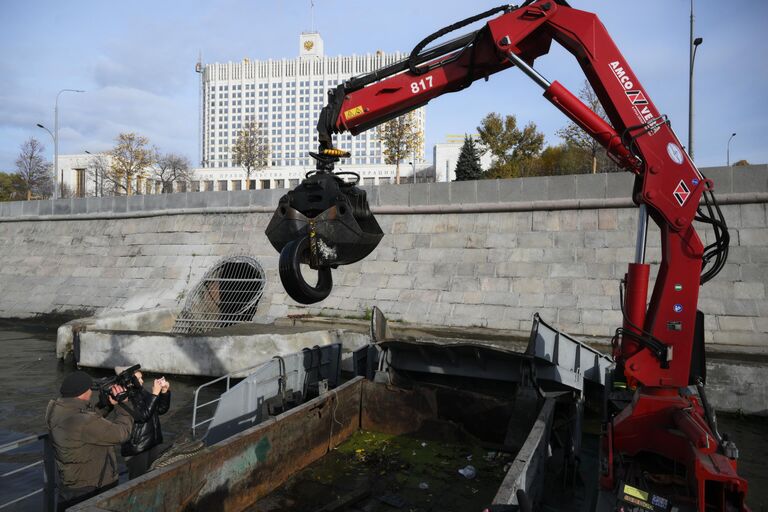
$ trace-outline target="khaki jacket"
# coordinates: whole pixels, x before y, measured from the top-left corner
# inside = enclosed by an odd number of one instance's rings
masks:
[[[88,402],[74,398],[59,398],[49,402],[46,412],[46,421],[54,450],[61,486],[71,489],[87,487],[102,487],[118,479],[117,463],[114,447],[129,439],[133,424],[133,418],[121,407],[115,407],[116,417],[111,421],[103,417],[101,413],[93,409]]]

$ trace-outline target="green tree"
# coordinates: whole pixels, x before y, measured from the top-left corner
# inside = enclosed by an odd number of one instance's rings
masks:
[[[546,175],[556,175],[579,174],[586,173],[588,169],[587,159],[587,155],[583,149],[565,143],[555,146],[549,146],[543,150],[539,156],[531,163],[531,174],[543,176]]]
[[[580,149],[583,153],[583,159],[591,164],[591,173],[597,173],[599,168],[602,172],[611,172],[621,170],[608,156],[603,146],[580,127],[571,121],[567,126],[557,131],[556,134],[563,139],[567,146]],[[586,105],[604,120],[610,124],[609,120],[597,96],[587,80],[584,80],[583,85],[579,92],[578,96]]]
[[[116,146],[107,153],[111,156],[110,166],[104,178],[111,186],[115,195],[141,193],[141,181],[146,178],[151,166],[154,162],[155,149],[151,147],[148,138],[134,133],[120,133],[116,139]]]
[[[234,164],[245,168],[247,183],[247,188],[251,188],[250,181],[250,177],[253,172],[267,167],[270,153],[267,135],[261,124],[253,121],[247,123],[245,128],[240,131],[232,150]]]
[[[28,200],[34,197],[47,197],[51,195],[52,182],[50,174],[50,170],[51,164],[45,160],[43,154],[45,150],[45,146],[32,136],[24,142],[20,147],[20,152],[15,163],[18,180],[16,181],[17,191],[20,195]]]
[[[19,175],[15,173],[8,173],[0,172],[0,201],[12,201],[21,199],[25,197],[25,195],[20,196],[19,191],[23,189],[24,187]]]
[[[455,171],[456,178],[455,181],[464,181],[481,179],[483,174],[483,170],[480,164],[480,160],[477,146],[471,136],[465,135],[465,139],[458,158]]]
[[[490,169],[485,176],[491,178],[506,178],[524,176],[530,173],[530,165],[532,161],[542,151],[544,140],[544,135],[538,131],[534,123],[527,124],[522,130],[518,128],[516,116],[508,115],[503,118],[499,113],[490,113],[481,121],[481,125],[477,128],[482,144],[493,155],[494,159]]]
[[[417,115],[412,111],[401,116],[382,124],[379,128],[378,134],[384,148],[383,152],[387,164],[396,164],[396,176],[395,183],[400,184],[400,162],[407,158],[413,158],[415,153],[420,153],[423,147],[423,133],[419,126]]]

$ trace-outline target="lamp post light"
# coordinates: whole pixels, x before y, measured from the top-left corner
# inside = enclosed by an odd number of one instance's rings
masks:
[[[54,131],[53,133],[44,126],[38,123],[37,126],[47,131],[52,136],[54,143],[54,181],[53,198],[57,198],[57,191],[59,190],[58,175],[59,171],[58,160],[58,128],[59,124],[58,119],[58,103],[60,95],[64,92],[72,92],[81,93],[85,92],[84,90],[62,89],[57,94],[55,104],[55,118]]]
[[[727,166],[730,167],[730,145],[731,141],[736,135],[736,133],[732,133],[728,140],[727,147]]]
[[[52,132],[48,128],[41,124],[37,122],[36,126],[40,128],[45,130],[51,137],[54,142],[54,148],[56,144],[56,138]],[[55,199],[56,179],[56,170],[54,166],[52,176],[52,194]]]
[[[693,134],[694,130],[694,108],[693,97],[694,75],[694,65],[696,50],[703,41],[703,38],[699,37],[694,39],[694,0],[691,0],[690,17],[690,35],[689,58],[689,102],[688,153],[692,161],[694,156]]]

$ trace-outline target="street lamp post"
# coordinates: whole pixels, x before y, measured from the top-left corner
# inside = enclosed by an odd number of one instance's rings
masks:
[[[60,95],[64,92],[72,92],[81,93],[85,92],[84,90],[62,89],[57,94],[55,104],[55,118],[54,133],[52,135],[54,142],[54,188],[53,192],[54,200],[57,196],[57,191],[59,191],[59,180],[58,176],[59,172],[58,159],[58,128],[59,124],[58,117],[58,103]],[[51,132],[41,124],[37,124],[37,126],[43,128],[50,134]]]
[[[54,135],[48,128],[43,125],[39,123],[38,122],[36,126],[40,128],[45,130],[52,138],[54,142],[54,147],[56,144],[56,138]],[[55,167],[54,167],[52,175],[52,186],[53,184],[52,193],[55,199],[56,179],[56,171]]]
[[[736,133],[732,133],[732,134],[729,138],[727,145],[727,166],[730,167],[730,145],[731,141],[736,135]]]
[[[694,122],[693,86],[694,82],[694,65],[696,50],[703,41],[701,37],[694,39],[694,0],[691,0],[690,17],[690,35],[689,58],[689,100],[688,153],[692,161],[694,157],[693,134],[694,130],[693,126]]]

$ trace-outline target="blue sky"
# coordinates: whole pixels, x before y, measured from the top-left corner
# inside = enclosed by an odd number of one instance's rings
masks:
[[[20,144],[33,135],[45,144],[51,160],[54,149],[49,135],[34,125],[41,123],[53,129],[55,95],[62,88],[85,89],[85,94],[63,93],[60,100],[60,154],[107,150],[119,132],[132,131],[145,135],[163,151],[185,154],[196,164],[198,149],[198,77],[193,68],[200,52],[205,62],[223,62],[249,59],[292,58],[298,54],[298,33],[310,29],[310,0],[186,0],[116,2],[99,0],[39,1],[0,1],[0,171],[13,171]],[[696,56],[696,94],[695,157],[699,166],[725,165],[727,140],[732,132],[738,133],[731,145],[731,160],[746,159],[752,163],[768,163],[768,103],[763,94],[768,77],[768,44],[765,37],[768,3],[760,0],[697,1],[696,35],[705,39]],[[689,1],[683,0],[607,1],[572,0],[573,7],[597,12],[660,112],[668,114],[680,139],[687,142],[688,44]],[[425,36],[444,26],[494,6],[497,2],[387,0],[383,1],[315,0],[315,25],[324,38],[326,55],[364,54],[377,51],[408,51]],[[481,118],[490,111],[516,115],[520,123],[535,122],[551,145],[560,142],[554,132],[567,123],[563,115],[541,97],[541,90],[514,68],[459,93],[437,98],[427,106],[426,157],[431,160],[431,146],[449,134],[473,133]],[[534,65],[547,79],[559,81],[577,92],[584,78],[570,54],[554,48]]]

